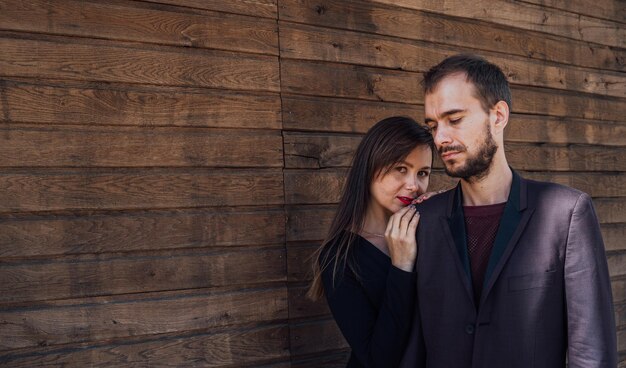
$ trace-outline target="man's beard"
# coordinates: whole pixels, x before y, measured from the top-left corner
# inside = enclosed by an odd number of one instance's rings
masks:
[[[455,169],[450,168],[444,163],[445,172],[450,176],[460,178],[470,182],[475,182],[486,176],[489,172],[494,155],[497,151],[498,147],[491,134],[490,126],[487,121],[485,132],[485,138],[478,150],[474,155],[468,157],[464,165]],[[457,146],[449,146],[438,150],[440,155],[448,151],[458,151],[460,152],[467,151],[467,147]]]

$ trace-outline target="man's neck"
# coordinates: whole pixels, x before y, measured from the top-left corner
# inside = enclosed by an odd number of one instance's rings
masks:
[[[512,182],[512,171],[505,160],[494,160],[487,175],[479,179],[469,181],[461,179],[461,183],[463,194],[463,206],[475,206],[488,205],[506,202],[508,198]]]

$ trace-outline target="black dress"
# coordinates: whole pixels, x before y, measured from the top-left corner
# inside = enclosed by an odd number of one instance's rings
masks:
[[[416,273],[406,272],[391,265],[390,258],[370,242],[359,236],[356,240],[351,251],[358,268],[358,277],[347,268],[343,275],[338,274],[334,284],[332,279],[334,258],[322,274],[322,278],[329,307],[342,333],[352,350],[347,367],[387,367],[392,368],[397,366],[401,359],[409,336],[416,298]],[[334,247],[330,247],[329,251],[335,251]]]

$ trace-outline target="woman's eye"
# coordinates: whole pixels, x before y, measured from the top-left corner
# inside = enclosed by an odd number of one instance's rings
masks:
[[[407,172],[407,168],[405,167],[400,166],[400,167],[395,168],[401,173],[405,173]]]
[[[429,175],[429,172],[425,171],[419,171],[418,174],[418,176],[425,177]]]
[[[463,119],[459,117],[459,118],[450,119],[450,123],[453,124],[459,123],[459,122]]]

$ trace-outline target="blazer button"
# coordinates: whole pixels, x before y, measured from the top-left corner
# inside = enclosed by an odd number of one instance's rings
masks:
[[[465,332],[470,335],[474,334],[475,330],[475,328],[473,324],[469,324],[465,326]]]

